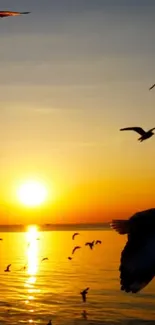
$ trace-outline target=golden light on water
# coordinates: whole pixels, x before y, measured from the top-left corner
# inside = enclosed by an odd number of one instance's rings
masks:
[[[27,251],[27,273],[29,276],[25,283],[25,287],[27,287],[28,296],[25,302],[27,304],[34,299],[34,298],[33,294],[39,291],[34,288],[36,281],[36,276],[38,269],[38,243],[37,239],[38,237],[38,233],[37,226],[30,226],[26,234],[26,239],[28,244]],[[33,310],[30,311],[33,312]]]
[[[32,276],[30,282],[30,283],[34,283],[35,281],[33,276],[37,273],[37,264],[38,246],[37,236],[38,234],[37,227],[35,226],[30,226],[27,233],[28,248],[27,250],[28,266],[27,273]]]

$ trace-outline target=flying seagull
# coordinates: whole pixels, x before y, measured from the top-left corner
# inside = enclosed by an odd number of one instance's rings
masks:
[[[155,134],[152,132],[155,128],[153,128],[147,131],[145,131],[140,127],[129,127],[125,128],[120,129],[120,131],[129,130],[130,130],[134,131],[140,134],[141,136],[141,137],[137,139],[141,142],[149,138]]]
[[[5,272],[10,272],[10,270],[11,264],[9,264],[4,271]]]
[[[148,89],[151,90],[155,87],[155,84],[154,84]]]
[[[41,261],[49,260],[48,259],[46,256],[44,259],[43,257]]]
[[[24,265],[20,270],[20,271],[24,270],[25,271],[27,267],[27,265]]]
[[[73,255],[76,250],[82,248],[79,246],[78,246],[74,247],[74,249],[72,251],[72,253]]]
[[[94,241],[90,242],[85,243],[85,246],[89,246],[91,250],[92,248],[93,250],[94,245]]]
[[[75,236],[79,235],[79,233],[77,232],[73,234],[72,238],[74,241]]]
[[[94,243],[97,244],[101,244],[102,243],[101,240],[98,240]]]
[[[72,260],[72,256],[71,258],[69,255],[68,260]]]
[[[8,17],[13,16],[18,16],[26,14],[29,14],[31,12],[21,12],[7,11],[0,11],[0,18]]]
[[[82,296],[83,302],[86,302],[86,298],[87,292],[88,294],[89,287],[85,289],[81,292],[80,293]]]
[[[129,220],[113,220],[111,224],[112,228],[116,230],[121,235],[127,234],[128,239],[126,244],[121,254],[121,258],[119,270],[120,272],[120,282],[121,290],[128,292],[136,293],[145,287],[152,280],[155,275],[155,217],[155,208],[135,213]]]

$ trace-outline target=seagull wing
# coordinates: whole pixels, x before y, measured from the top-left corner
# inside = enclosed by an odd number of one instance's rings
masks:
[[[10,16],[10,12],[6,11],[0,11],[0,18],[2,18]]]
[[[112,228],[120,234],[125,235],[123,234],[128,234],[130,230],[129,222],[130,224],[129,220],[112,220],[111,225],[110,223],[111,228]]]
[[[96,244],[101,244],[101,242],[102,241],[98,240],[97,239]]]
[[[92,243],[89,242],[85,243],[85,246],[90,246],[90,244]]]
[[[127,292],[131,292],[135,293],[139,291],[147,285],[151,281],[155,274],[155,256],[154,252],[155,248],[155,208],[135,213],[129,220],[114,220],[111,225],[119,234],[128,234],[128,241],[121,255],[120,272],[120,279],[121,289]]]
[[[127,243],[121,255],[121,261],[119,271],[120,269],[120,278],[121,290],[128,292],[136,293],[146,286],[153,278],[155,274],[155,253],[154,255],[155,247],[155,235],[145,241],[137,242],[136,243],[134,239],[130,238]]]
[[[87,293],[89,289],[89,287],[86,288],[86,290],[85,288],[83,292]]]
[[[81,294],[84,302],[86,302],[86,294],[88,293],[89,287],[88,287],[82,291]]]
[[[121,128],[120,131],[131,130],[136,132],[143,136],[146,132],[140,127],[129,127],[125,128]]]
[[[7,17],[12,16],[19,16],[20,14],[20,12],[17,12],[9,11],[8,12],[4,12],[2,13],[2,17],[5,16],[9,16]]]
[[[155,128],[153,128],[148,131],[152,131],[155,130]]]
[[[7,270],[10,270],[8,269],[12,266],[11,265],[10,263],[7,267]]]
[[[120,234],[125,235],[123,234],[128,234],[128,238],[133,238],[138,241],[139,238],[144,241],[150,236],[155,234],[155,208],[151,208],[153,209],[150,209],[138,212],[131,216],[129,220],[112,220],[111,225],[112,228]]]
[[[79,235],[79,233],[74,233],[72,237],[73,241],[75,237],[75,236]]]
[[[29,14],[31,12],[15,12],[11,11],[13,12],[8,12],[8,15],[11,16],[17,16],[25,14]]]
[[[20,12],[21,15],[26,14],[30,14],[32,12]]]
[[[148,89],[150,90],[154,88],[155,86],[155,84],[154,84]]]
[[[17,16],[25,14],[29,14],[31,12],[21,12],[7,11],[0,11],[0,16],[1,18],[6,17],[13,16]]]
[[[72,253],[73,255],[76,250],[82,248],[79,246],[78,246],[74,247],[74,249],[72,251]]]

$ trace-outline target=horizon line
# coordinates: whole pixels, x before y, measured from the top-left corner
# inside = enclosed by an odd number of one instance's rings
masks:
[[[0,230],[1,232],[9,230],[16,230],[25,231],[27,227],[32,226],[38,226],[39,229],[37,230],[43,231],[58,230],[62,230],[66,229],[70,230],[77,229],[99,229],[107,227],[105,228],[110,228],[110,222],[98,223],[100,222],[96,223],[72,223],[66,224],[68,223],[62,224],[34,224],[36,223],[30,224],[22,224],[6,225],[0,224]]]

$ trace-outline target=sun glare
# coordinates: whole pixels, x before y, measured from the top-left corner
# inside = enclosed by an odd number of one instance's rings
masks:
[[[37,206],[42,204],[45,200],[47,196],[47,191],[43,184],[40,183],[36,181],[27,181],[21,185],[18,191],[18,197],[21,203],[25,204],[24,205],[32,207],[33,206]]]

